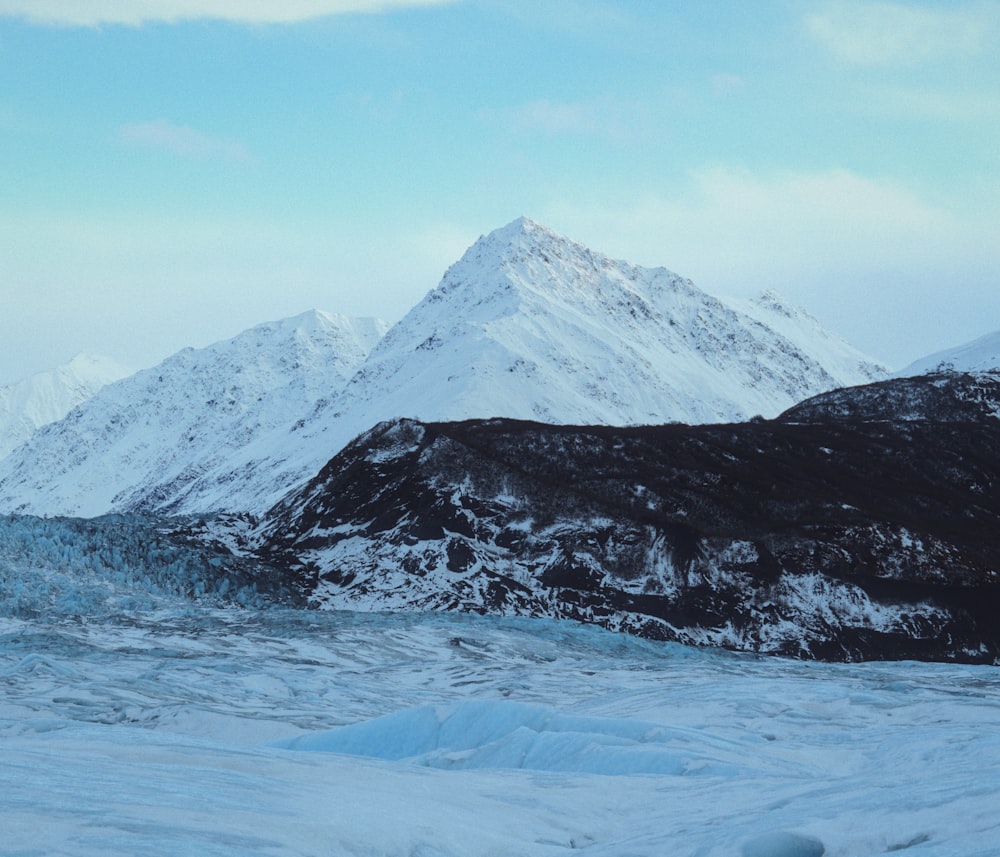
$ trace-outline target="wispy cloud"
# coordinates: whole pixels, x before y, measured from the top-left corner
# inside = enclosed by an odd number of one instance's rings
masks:
[[[546,99],[538,99],[507,109],[487,109],[480,112],[480,118],[514,132],[529,132],[553,135],[569,135],[601,137],[620,141],[633,135],[637,122],[644,112],[637,106],[629,107],[612,99],[601,99],[577,102],[559,102]]]
[[[208,135],[188,126],[176,125],[165,120],[160,119],[147,122],[126,124],[118,129],[118,137],[126,143],[164,150],[177,155],[198,159],[220,159],[244,163],[256,163],[257,159],[242,143],[225,138]]]
[[[596,109],[591,105],[553,102],[546,99],[540,99],[521,105],[507,115],[514,128],[523,129],[539,130],[550,133],[583,133],[588,134],[600,132],[605,124],[601,120]]]
[[[712,75],[709,82],[714,95],[722,97],[734,95],[744,90],[746,86],[744,78],[739,75],[728,73],[717,73]]]
[[[920,63],[941,58],[976,54],[995,47],[1000,27],[1000,5],[994,2],[982,2],[919,7],[912,4],[861,0],[838,0],[827,4],[823,10],[809,15],[804,19],[807,33],[838,59],[851,64],[875,66]]]
[[[0,0],[0,17],[16,17],[38,23],[61,26],[98,26],[104,24],[138,25],[156,22],[174,22],[199,19],[213,19],[247,23],[289,23],[348,13],[378,13],[400,8],[441,5],[458,0]]]
[[[805,307],[860,347],[899,366],[938,346],[942,348],[983,333],[984,318],[996,318],[1000,305],[994,272],[1000,260],[994,237],[998,212],[996,204],[943,206],[898,183],[841,169],[810,173],[757,174],[736,168],[718,167],[692,174],[689,182],[670,196],[654,194],[617,203],[603,199],[589,204],[576,200],[550,206],[536,215],[561,231],[614,256],[647,265],[666,264],[711,293],[747,296],[764,288],[775,288]]]
[[[878,87],[871,91],[872,108],[877,115],[899,117],[937,122],[980,123],[995,123],[1000,121],[1000,90],[991,92],[980,92],[931,90],[899,87]]]

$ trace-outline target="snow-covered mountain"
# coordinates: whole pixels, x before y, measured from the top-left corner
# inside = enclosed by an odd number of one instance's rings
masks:
[[[971,373],[984,372],[1000,372],[1000,330],[955,347],[931,354],[915,361],[895,374],[898,377],[908,377],[932,372],[951,371]]]
[[[337,392],[389,326],[375,319],[356,319],[313,311],[292,318],[257,326],[229,340],[200,349],[185,349],[154,367],[106,387],[64,419],[41,429],[0,464],[0,507],[11,511],[92,516],[114,509],[210,509],[229,506],[233,483],[237,484],[242,497],[274,489],[274,471],[284,451],[275,447],[271,435],[288,438],[298,424],[308,419],[324,398]]]
[[[401,416],[436,420],[499,416],[572,424],[630,424],[733,421],[759,414],[771,417],[805,397],[827,389],[875,380],[886,371],[822,329],[806,314],[784,307],[772,293],[743,312],[710,296],[685,279],[663,268],[647,269],[605,257],[524,217],[478,240],[446,274],[439,285],[388,333],[333,405],[359,432],[382,420]]]
[[[90,398],[104,386],[127,376],[132,372],[110,358],[81,353],[67,363],[54,369],[38,373],[14,384],[0,387],[0,459],[26,440],[40,427],[61,419],[75,407]]]
[[[207,351],[182,354],[35,439],[32,448],[0,468],[0,510],[89,515],[131,509],[193,512],[266,510],[287,491],[305,483],[346,443],[378,422],[399,417],[439,420],[500,416],[566,424],[631,424],[735,421],[757,414],[772,416],[815,392],[883,377],[886,371],[825,331],[809,315],[785,306],[771,293],[742,312],[702,292],[690,282],[662,268],[646,269],[604,257],[523,217],[479,239],[445,275],[442,281],[363,357],[381,329],[369,328],[363,345],[353,341],[335,384],[310,359],[296,357],[287,332],[266,349],[255,344],[265,327]],[[298,363],[315,382],[298,377]],[[342,335],[331,346],[343,354]]]
[[[845,387],[886,377],[886,368],[851,346],[840,337],[823,327],[821,323],[804,309],[788,302],[774,290],[768,288],[752,299],[725,298],[725,302],[732,308],[759,321],[790,341],[807,356],[820,364],[837,382],[834,387]]]

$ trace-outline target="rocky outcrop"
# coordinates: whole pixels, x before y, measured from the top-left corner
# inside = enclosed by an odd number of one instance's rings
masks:
[[[257,531],[257,555],[284,568],[307,587],[316,606],[362,609],[429,608],[573,618],[655,638],[825,659],[910,658],[994,662],[1000,650],[1000,425],[992,416],[976,420],[882,419],[841,418],[870,411],[871,388],[840,392],[836,418],[814,404],[781,420],[728,425],[634,427],[570,427],[504,420],[429,423],[401,420],[381,424],[345,448],[314,480],[270,510]],[[964,378],[955,378],[952,398],[961,402]]]

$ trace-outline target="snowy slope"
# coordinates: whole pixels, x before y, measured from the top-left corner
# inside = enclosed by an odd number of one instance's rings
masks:
[[[93,396],[101,388],[130,374],[129,370],[109,358],[81,353],[67,363],[54,369],[36,374],[12,385],[0,387],[0,459],[26,440],[37,428],[61,419],[75,407]]]
[[[1000,331],[996,331],[959,346],[931,354],[916,361],[896,373],[896,377],[908,377],[938,371],[952,371],[973,373],[993,371],[1000,372]]]
[[[724,301],[733,308],[766,325],[787,339],[806,355],[819,363],[836,381],[836,387],[846,387],[886,377],[886,369],[830,331],[804,309],[790,303],[772,289],[761,292],[756,298],[745,300],[728,298]]]
[[[499,416],[570,424],[625,424],[732,421],[758,414],[771,416],[812,393],[883,377],[884,370],[814,326],[810,329],[776,311],[761,310],[760,319],[733,309],[664,268],[646,269],[604,257],[524,217],[480,239],[445,275],[440,285],[388,333],[335,403],[360,432],[379,421],[400,416],[436,420]],[[812,351],[800,347],[804,339],[813,342]]]
[[[160,364],[105,388],[63,420],[46,427],[0,463],[0,508],[20,511],[91,516],[113,509],[162,508],[209,509],[226,505],[234,482],[248,495],[272,488],[273,470],[258,468],[257,462],[271,456],[271,468],[283,451],[261,441],[275,431],[286,436],[315,410],[319,401],[337,391],[388,327],[383,321],[345,317],[312,311],[296,317],[255,327],[232,339],[201,349],[185,349]]]

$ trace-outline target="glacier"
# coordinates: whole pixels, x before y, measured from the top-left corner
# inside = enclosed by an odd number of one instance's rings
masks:
[[[676,854],[710,857],[864,857],[898,852],[923,857],[995,855],[1000,829],[1000,667],[918,663],[824,664],[719,651],[640,639],[570,622],[436,613],[374,614],[225,606],[216,597],[160,589],[153,603],[130,603],[125,596],[149,582],[116,578],[112,566],[62,565],[62,586],[76,593],[56,609],[43,591],[34,605],[0,599],[0,822],[4,854],[123,855],[377,855],[437,857],[516,854],[546,857],[576,851],[601,857]],[[14,536],[43,523],[20,519],[0,552],[7,579],[26,579],[49,570],[41,552],[28,556]],[[49,542],[85,555],[78,535],[59,535],[50,520]]]

